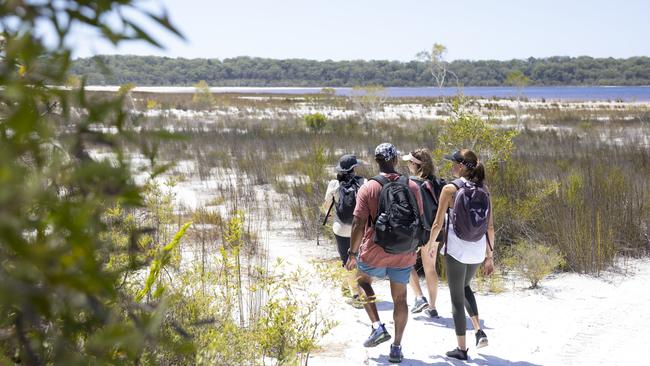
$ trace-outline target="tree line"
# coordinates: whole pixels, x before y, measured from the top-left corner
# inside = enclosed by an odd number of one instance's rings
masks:
[[[376,85],[401,87],[434,86],[436,81],[427,62],[413,60],[406,62],[381,60],[321,61],[298,59],[277,59],[242,57],[222,59],[191,59],[150,56],[115,55],[103,55],[76,59],[70,69],[73,74],[86,77],[89,85],[116,85],[128,83],[139,85],[192,85],[203,79],[211,86],[282,86],[347,87],[363,85]],[[480,61],[458,60],[444,63],[445,68],[458,77],[448,77],[444,82],[444,86],[506,86],[509,73],[520,71],[531,80],[531,85],[548,86],[577,85],[616,85],[621,86],[650,85],[650,57],[635,57],[623,59],[582,57],[560,57],[517,59],[505,61],[489,60]]]

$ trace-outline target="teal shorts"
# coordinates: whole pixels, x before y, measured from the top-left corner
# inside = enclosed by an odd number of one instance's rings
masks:
[[[374,267],[366,264],[362,262],[357,257],[357,268],[363,273],[369,276],[384,279],[382,278],[388,277],[390,281],[403,284],[407,284],[409,280],[410,273],[413,267],[411,266],[403,268],[381,267]]]

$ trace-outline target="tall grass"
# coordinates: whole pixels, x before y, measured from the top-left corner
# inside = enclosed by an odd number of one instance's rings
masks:
[[[542,103],[534,105],[523,111],[528,126],[514,140],[515,148],[511,159],[506,163],[493,165],[487,174],[495,205],[498,244],[509,246],[522,239],[557,247],[566,259],[565,269],[595,274],[613,264],[617,256],[643,255],[648,251],[647,224],[649,220],[647,184],[642,177],[647,176],[649,157],[644,145],[650,132],[643,119],[648,110],[643,106],[616,104],[591,105]],[[145,119],[142,124],[145,129],[173,125],[186,139],[166,142],[159,153],[168,160],[194,160],[202,180],[228,174],[229,183],[219,188],[221,197],[236,197],[234,206],[252,205],[272,216],[286,210],[299,223],[306,238],[317,234],[319,212],[326,182],[335,176],[333,169],[339,156],[345,153],[355,153],[365,164],[356,170],[368,177],[377,174],[373,159],[374,146],[388,140],[405,153],[417,147],[439,148],[445,123],[437,120],[408,120],[372,121],[369,129],[361,127],[359,117],[331,118],[318,134],[309,131],[301,115],[289,114],[267,120],[252,118],[255,108],[285,108],[307,102],[324,107],[353,107],[345,98],[313,96],[274,96],[266,98],[245,99],[232,95],[215,95],[215,108],[238,106],[240,113],[203,122],[200,118],[183,120]],[[513,114],[510,106],[496,101],[484,104],[469,100],[470,111],[497,116]],[[261,200],[250,193],[253,186],[265,186],[281,195],[280,203]],[[163,95],[148,95],[147,99],[160,98],[159,104],[172,103],[191,105],[191,96]],[[411,100],[388,100],[384,103],[414,102],[441,105],[446,101],[415,98]],[[552,123],[550,130],[535,127]],[[492,128],[503,128],[503,123],[495,122]],[[438,175],[449,176],[447,170]]]

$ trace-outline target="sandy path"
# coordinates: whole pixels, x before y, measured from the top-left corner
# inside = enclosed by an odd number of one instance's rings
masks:
[[[650,363],[650,347],[645,346],[644,329],[650,322],[650,315],[642,310],[650,304],[650,260],[635,260],[628,263],[627,274],[607,273],[600,278],[574,274],[560,274],[543,281],[540,289],[528,290],[524,281],[509,280],[505,283],[506,291],[498,295],[477,293],[477,299],[484,329],[489,336],[490,346],[477,351],[473,344],[473,331],[468,330],[468,343],[470,347],[470,361],[463,364],[472,365],[642,365]],[[309,365],[387,365],[388,342],[371,349],[363,348],[362,343],[369,332],[369,321],[364,311],[355,309],[346,304],[339,295],[330,290],[322,295],[323,303],[340,323],[321,341],[322,349],[309,358]],[[403,341],[403,350],[406,358],[402,365],[451,365],[464,363],[444,358],[444,353],[456,346],[448,290],[445,285],[440,285],[437,305],[441,318],[433,320],[422,314],[410,315]],[[268,235],[270,258],[281,257],[293,265],[309,268],[311,259],[338,257],[333,243],[325,243],[318,247],[314,241],[299,240],[294,227],[288,225],[275,227]],[[390,333],[394,333],[392,318],[392,303],[387,281],[376,281],[375,288],[379,296],[378,306],[381,320],[385,322]],[[409,294],[409,306],[414,301]]]

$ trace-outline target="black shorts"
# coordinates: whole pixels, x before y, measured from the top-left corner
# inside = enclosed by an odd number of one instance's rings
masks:
[[[350,248],[350,237],[342,237],[335,234],[335,236],[337,243],[337,247],[341,261],[344,267],[348,260],[348,251]]]

